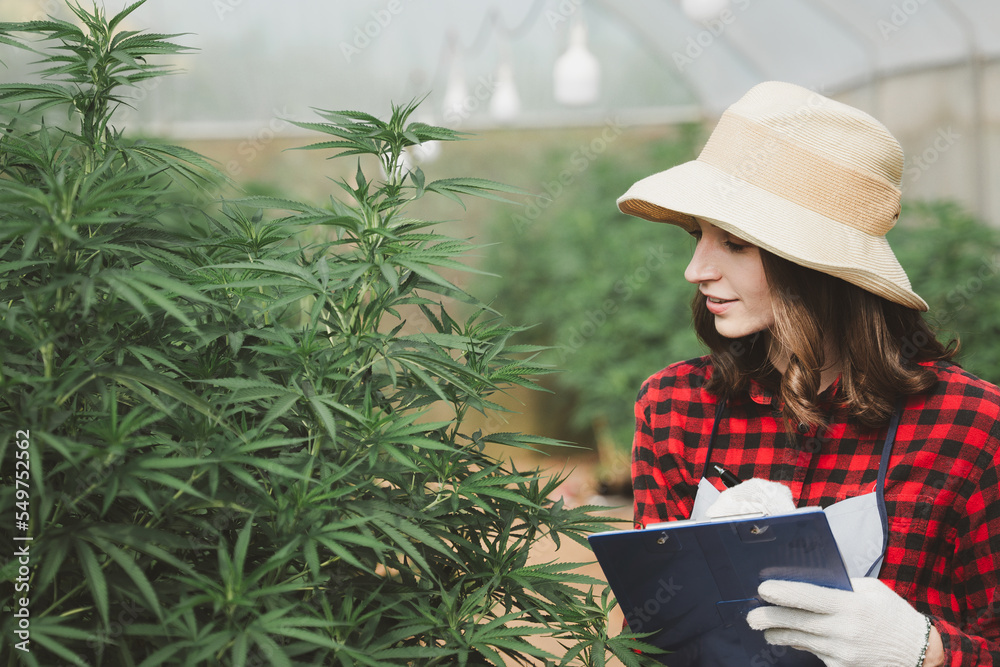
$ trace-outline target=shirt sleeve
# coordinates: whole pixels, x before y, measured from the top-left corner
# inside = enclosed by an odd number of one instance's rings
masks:
[[[981,471],[975,491],[967,500],[965,519],[959,527],[953,582],[956,598],[965,602],[964,622],[960,625],[935,617],[933,621],[941,636],[945,652],[945,665],[956,667],[1000,666],[1000,479],[996,448],[1000,427],[994,422],[990,439],[992,447],[984,448],[978,467]]]
[[[649,380],[642,386],[635,404],[635,416],[636,424],[632,452],[632,477],[634,501],[634,521],[636,529],[641,529],[646,525],[660,521],[660,510],[666,501],[665,493],[656,480],[661,475],[657,468],[657,456],[650,419],[650,405],[648,401]]]
[[[701,371],[697,365],[685,362],[668,367],[645,382],[640,390],[635,406],[636,425],[632,453],[632,476],[634,500],[634,521],[637,529],[650,524],[690,517],[697,483],[692,479],[692,467],[687,449],[700,443],[703,430],[712,426],[703,419],[697,419],[697,424],[692,425],[691,412],[701,414],[713,410],[712,405],[704,405],[703,392],[690,386],[690,375]]]

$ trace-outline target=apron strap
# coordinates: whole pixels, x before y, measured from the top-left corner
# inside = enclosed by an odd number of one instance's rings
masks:
[[[889,534],[887,512],[884,493],[884,487],[897,430],[903,409],[903,397],[897,399],[882,448],[880,462],[876,484],[876,493],[877,505],[883,533],[882,556],[872,564],[865,576],[872,576],[874,570],[883,562],[888,543]],[[714,447],[715,438],[718,430],[719,424],[726,410],[727,404],[725,399],[720,399],[717,404],[702,477],[707,476]]]
[[[882,557],[874,562],[865,576],[872,576],[874,570],[883,562],[888,543],[889,532],[884,492],[884,486],[896,434],[903,408],[903,398],[898,398],[889,425],[886,438],[883,444],[876,485],[876,494],[878,510],[882,526],[883,537],[882,552]]]

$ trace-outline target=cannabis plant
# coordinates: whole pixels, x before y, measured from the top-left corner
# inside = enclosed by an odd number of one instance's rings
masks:
[[[406,213],[413,202],[428,195],[505,197],[508,187],[476,178],[429,180],[405,160],[409,146],[461,138],[451,130],[408,121],[417,104],[394,106],[388,120],[355,111],[320,112],[318,122],[298,124],[322,135],[310,148],[357,161],[357,173],[325,203],[223,196],[222,178],[203,157],[179,147],[131,139],[113,121],[128,87],[163,72],[153,56],[183,52],[170,35],[117,30],[141,0],[112,17],[70,3],[76,23],[56,19],[0,25],[0,42],[35,52],[42,66],[40,82],[0,85],[6,131],[0,139],[0,461],[0,540],[20,550],[0,568],[0,654],[8,665],[402,665],[603,664],[609,651],[633,666],[649,660],[632,634],[608,637],[608,592],[571,563],[531,561],[531,548],[543,539],[579,541],[606,524],[587,507],[570,509],[549,497],[562,480],[496,460],[487,452],[490,442],[523,448],[551,442],[518,433],[469,432],[467,415],[500,409],[494,395],[513,386],[533,386],[538,348],[510,344],[518,330],[447,278],[469,247]],[[543,650],[533,639],[555,637],[560,651]]]

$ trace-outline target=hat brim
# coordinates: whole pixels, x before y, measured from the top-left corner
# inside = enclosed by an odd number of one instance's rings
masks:
[[[616,202],[622,212],[648,220],[678,225],[690,231],[696,224],[692,217],[701,218],[744,240],[797,264],[838,277],[891,301],[922,311],[928,311],[927,303],[911,289],[909,280],[884,237],[871,235],[822,215],[724,172],[704,162],[694,160],[639,180]],[[855,258],[864,258],[863,265]]]

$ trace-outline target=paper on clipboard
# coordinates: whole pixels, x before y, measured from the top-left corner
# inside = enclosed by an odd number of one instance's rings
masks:
[[[758,666],[791,667],[822,667],[822,662],[810,653],[767,644],[761,632],[750,629],[745,620],[747,612],[763,603],[757,597],[757,588],[764,579],[785,579],[850,590],[850,581],[825,514],[818,508],[804,508],[787,514],[669,522],[645,529],[599,533],[588,538],[632,631],[655,633],[644,641],[672,652],[660,660],[672,667]]]

